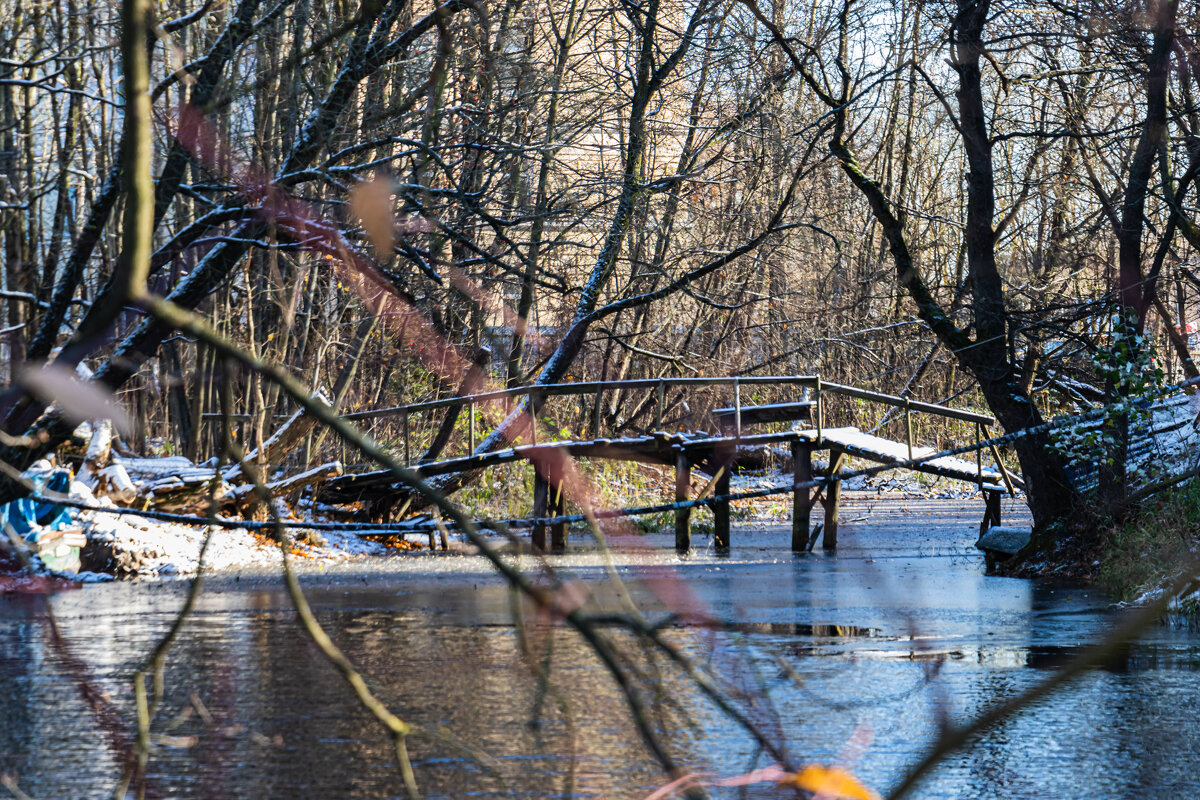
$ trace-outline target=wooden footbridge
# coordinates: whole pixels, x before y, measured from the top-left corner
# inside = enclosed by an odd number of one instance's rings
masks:
[[[811,531],[811,513],[818,502],[825,512],[820,532],[824,549],[837,548],[838,508],[847,457],[977,484],[986,502],[981,532],[1000,522],[1000,497],[1020,485],[1020,480],[1006,471],[994,446],[989,447],[997,468],[983,467],[983,446],[977,447],[974,462],[952,457],[930,458],[936,451],[913,443],[913,414],[927,414],[973,425],[976,443],[984,442],[995,420],[990,416],[824,381],[818,376],[764,376],[731,378],[674,378],[571,383],[514,388],[344,415],[359,422],[400,417],[404,459],[411,462],[409,418],[445,408],[450,424],[466,410],[468,454],[411,464],[424,478],[464,473],[527,460],[535,466],[531,523],[534,548],[562,552],[567,546],[566,498],[560,474],[546,465],[559,463],[564,453],[576,458],[636,461],[675,468],[675,505],[702,498],[692,498],[691,472],[696,469],[715,477],[704,492],[714,516],[714,543],[717,550],[730,547],[730,473],[746,449],[774,446],[790,448],[793,467],[792,549],[798,553],[813,548],[817,534]],[[476,452],[476,407],[494,403],[507,412],[524,395],[544,414],[546,402],[555,397],[584,397],[596,407],[594,435],[586,440],[539,441],[538,425],[526,425],[521,441],[504,449]],[[375,520],[403,513],[406,507],[395,508],[400,489],[386,470],[346,475],[326,483],[321,497],[336,502],[366,501]],[[610,439],[599,436],[600,405],[604,392],[654,392],[654,426],[647,432]],[[901,442],[866,433],[854,427],[829,427],[830,399],[838,397],[888,406],[902,417],[906,440]],[[702,386],[731,389],[732,403],[706,415],[720,432],[696,431],[694,421],[683,430],[667,431],[663,422],[672,392],[680,399]],[[762,404],[742,403],[743,388],[768,386],[800,400]],[[675,538],[678,551],[691,548],[690,516],[694,504],[675,508]],[[814,462],[813,452],[828,453],[824,463]],[[782,430],[755,432],[761,426],[787,427]]]

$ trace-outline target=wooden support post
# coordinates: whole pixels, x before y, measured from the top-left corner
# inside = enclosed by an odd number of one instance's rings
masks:
[[[1001,504],[1002,494],[997,491],[984,491],[985,507],[985,514],[980,526],[980,536],[982,537],[990,527],[1001,525]]]
[[[548,501],[548,483],[544,476],[535,469],[532,517],[541,518],[546,516]],[[546,524],[540,521],[534,523],[532,531],[532,545],[535,550],[541,552],[546,552]]]
[[[990,443],[989,447],[993,457],[1000,472],[1007,490],[1010,495],[1014,495],[1014,487],[1010,476],[1002,461],[1000,452],[994,443]],[[988,428],[985,424],[981,429],[985,438],[990,439],[991,435]]]
[[[550,524],[551,544],[551,552],[561,554],[565,552],[568,538],[568,526],[566,522],[558,522]],[[550,516],[564,516],[566,503],[563,491],[563,484],[560,482],[550,487]]]
[[[472,454],[475,448],[476,433],[475,426],[474,401],[467,403],[468,421],[468,443],[469,447],[468,454]]]
[[[660,378],[657,385],[656,408],[656,421],[655,426],[657,430],[661,430],[663,425],[664,408],[665,400],[665,381]]]
[[[730,503],[727,499],[715,501],[712,505],[714,520],[714,548],[720,552],[727,552],[730,546]],[[721,470],[715,486],[715,495],[722,496],[730,493],[730,465],[726,464]]]
[[[675,502],[685,502],[690,499],[691,465],[685,452],[681,448],[676,451],[675,460]],[[678,508],[675,512],[675,534],[676,550],[680,553],[686,553],[691,548],[690,525],[691,508]]]
[[[404,455],[404,461],[405,465],[411,464],[410,449],[409,418],[408,411],[402,413],[402,424]]]
[[[806,552],[810,526],[810,516],[813,493],[813,487],[794,488],[792,524],[792,552],[797,553]],[[808,483],[812,480],[811,447],[802,441],[792,441],[791,447],[794,465],[794,484]]]
[[[831,449],[829,457],[829,467],[828,476],[830,480],[826,487],[824,503],[824,525],[822,541],[822,547],[826,549],[836,549],[837,545],[839,504],[841,491],[841,482],[839,476],[844,459],[844,453],[840,451]]]

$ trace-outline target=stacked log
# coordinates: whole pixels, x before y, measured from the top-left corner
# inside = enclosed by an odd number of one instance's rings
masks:
[[[197,464],[182,456],[139,458],[121,455],[113,451],[113,425],[105,419],[92,424],[91,436],[77,479],[89,487],[96,496],[109,498],[118,504],[185,515],[200,516],[208,514],[213,501],[222,517],[234,515],[256,520],[266,520],[269,511],[255,490],[254,482],[239,463],[217,471],[215,463]],[[315,418],[301,410],[292,415],[263,443],[262,452],[252,451],[245,461],[259,466],[265,474],[269,467],[295,448],[314,428]],[[278,477],[264,482],[267,493],[273,500],[294,494],[306,488],[342,475],[342,463],[333,461],[291,476]]]

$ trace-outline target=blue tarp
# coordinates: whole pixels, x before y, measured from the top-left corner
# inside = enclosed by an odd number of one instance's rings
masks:
[[[0,530],[4,524],[10,526],[17,534],[31,542],[36,542],[44,531],[59,530],[68,526],[71,520],[68,507],[42,502],[26,497],[0,505]],[[33,484],[37,493],[48,491],[64,494],[69,492],[71,476],[67,469],[57,469],[49,473],[38,473],[27,476]]]

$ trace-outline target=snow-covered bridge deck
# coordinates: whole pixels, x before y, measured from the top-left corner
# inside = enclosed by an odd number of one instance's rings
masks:
[[[910,465],[906,462],[927,458],[937,452],[931,448],[913,446],[910,451],[907,445],[862,432],[857,427],[839,427],[821,431],[811,430],[801,431],[798,435],[801,440],[816,443],[819,436],[823,443],[823,447],[842,451],[847,455],[886,464],[904,465],[905,469],[978,484],[983,491],[1006,491],[1003,475],[998,471],[975,462],[969,462],[958,458],[945,456]]]

